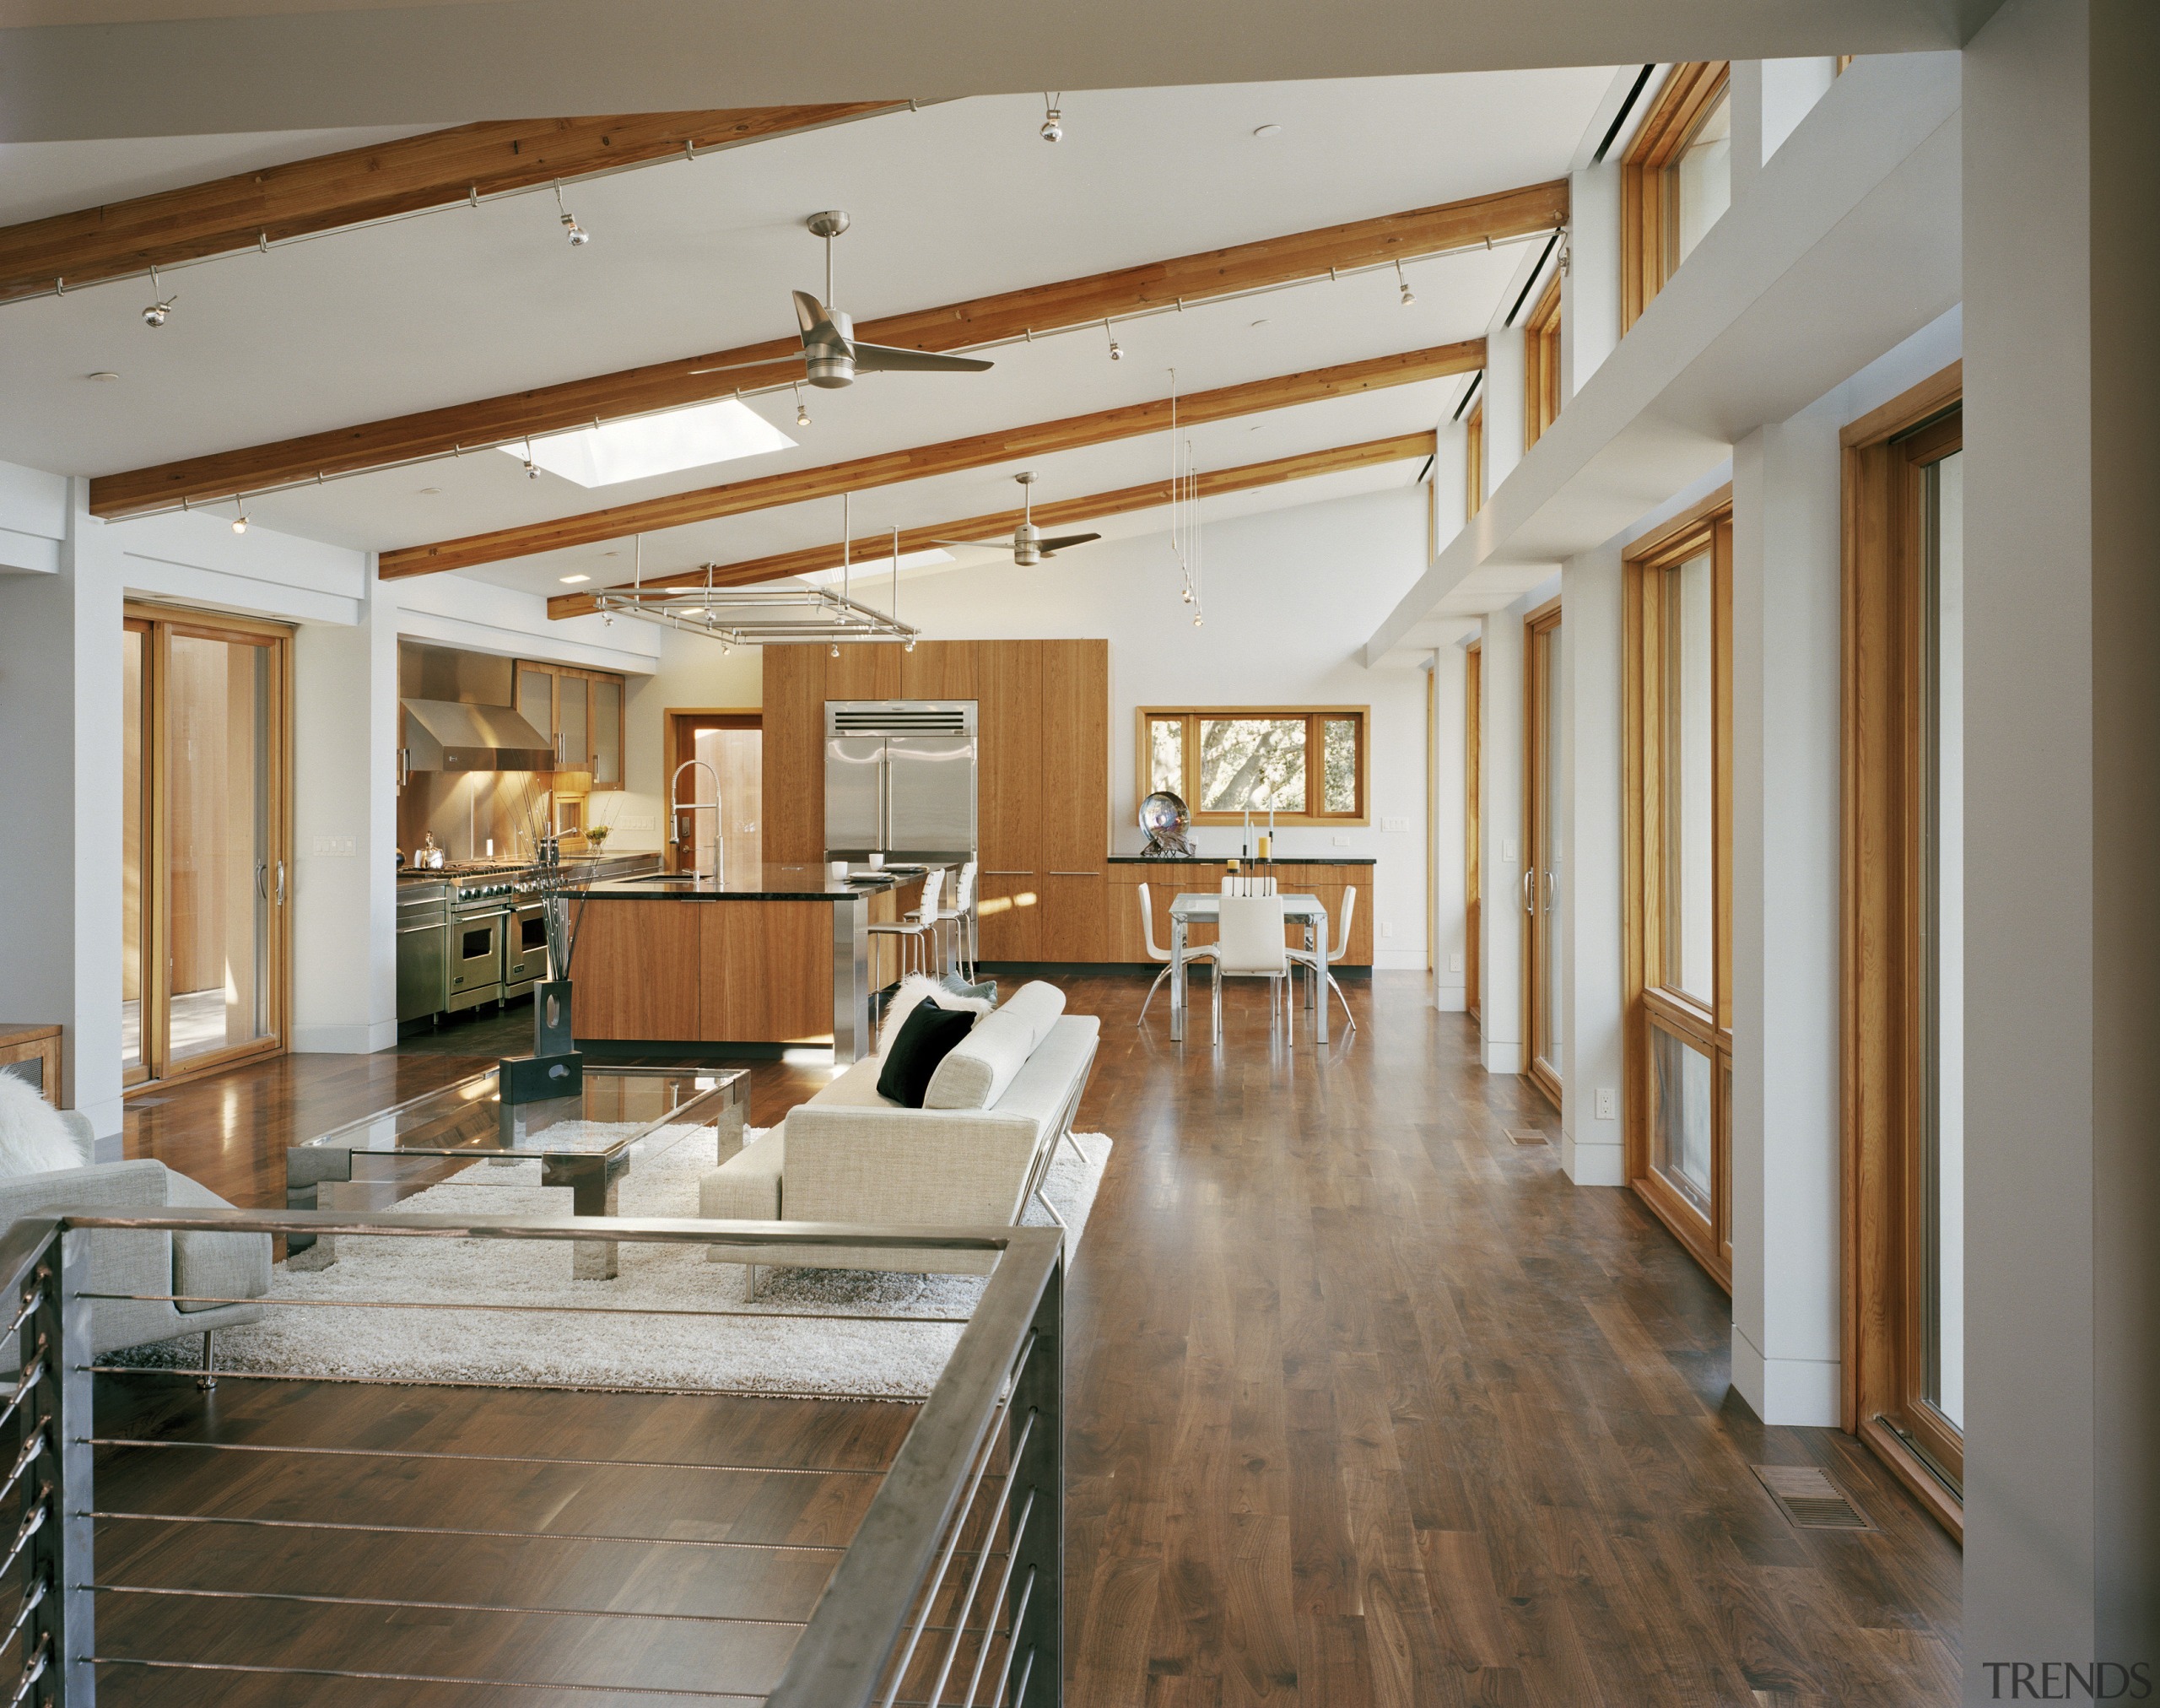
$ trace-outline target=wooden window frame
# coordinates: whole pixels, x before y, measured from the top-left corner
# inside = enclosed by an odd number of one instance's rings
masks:
[[[1466,452],[1465,524],[1482,510],[1485,497],[1485,403],[1481,397],[1466,417]]]
[[[1729,62],[1710,62],[1674,64],[1623,157],[1622,166],[1622,332],[1631,328],[1677,268],[1677,167],[1679,159],[1729,85]]]
[[[1844,1278],[1842,1424],[1871,1447],[1947,1529],[1963,1539],[1963,1502],[1928,1464],[1930,1458],[1958,1482],[1963,1477],[1962,1435],[1920,1398],[1924,1390],[1921,1278],[1925,1073],[1922,862],[1925,854],[1925,580],[1920,486],[1925,467],[1962,446],[1962,365],[1956,364],[1844,429],[1840,1023]]]
[[[1482,646],[1474,640],[1465,648],[1466,707],[1465,747],[1465,838],[1466,1008],[1470,1018],[1482,1025],[1482,873],[1481,854],[1482,732]]]
[[[1352,813],[1276,812],[1276,826],[1362,826],[1369,824],[1371,723],[1369,705],[1142,707],[1137,710],[1136,807],[1152,790],[1150,726],[1156,722],[1182,719],[1182,785],[1179,792],[1186,803],[1194,824],[1222,825],[1242,824],[1245,811],[1207,812],[1198,808],[1199,724],[1203,719],[1305,720],[1309,804],[1315,796],[1313,780],[1320,775],[1312,760],[1322,739],[1319,725],[1325,721],[1353,718],[1357,728],[1357,806]]]
[[[293,840],[294,672],[293,624],[130,599],[123,603],[123,627],[143,632],[142,785],[144,795],[139,860],[144,973],[138,997],[142,1051],[140,1067],[123,1071],[123,1097],[204,1078],[248,1062],[281,1056],[290,1049],[293,932],[290,905],[299,882]],[[285,901],[270,911],[269,1035],[192,1057],[176,1068],[168,1056],[172,928],[170,718],[164,698],[170,678],[170,640],[176,635],[225,641],[259,641],[273,648],[270,668],[278,703],[270,725],[268,861],[286,871]]]
[[[1730,1293],[1731,1284],[1731,491],[1728,485],[1630,548],[1623,559],[1623,1149],[1627,1181],[1709,1275]],[[1709,1006],[1667,984],[1665,976],[1664,630],[1662,601],[1665,574],[1708,549],[1713,570],[1714,990]],[[1667,1031],[1710,1058],[1712,1110],[1710,1209],[1706,1216],[1658,1173],[1651,1161],[1652,1032]]]
[[[1558,418],[1563,405],[1561,369],[1562,297],[1559,274],[1556,273],[1524,326],[1526,365],[1525,451],[1531,449]]]
[[[1558,928],[1557,915],[1537,905],[1536,899],[1547,888],[1536,863],[1545,837],[1542,765],[1547,750],[1547,697],[1539,692],[1542,677],[1536,659],[1541,642],[1549,641],[1563,620],[1561,599],[1555,597],[1526,615],[1524,629],[1524,770],[1522,843],[1525,876],[1531,879],[1530,895],[1523,897],[1525,925],[1521,936],[1521,1028],[1519,1035],[1524,1040],[1525,1075],[1559,1112],[1563,1112],[1563,1084],[1558,1063],[1542,1057],[1536,997],[1547,933]],[[1548,651],[1546,669],[1557,668]]]

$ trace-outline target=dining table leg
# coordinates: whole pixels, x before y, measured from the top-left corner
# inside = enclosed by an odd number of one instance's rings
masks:
[[[1325,1046],[1329,1040],[1329,1009],[1325,958],[1327,938],[1325,921],[1320,923],[1316,944],[1315,925],[1309,921],[1306,933],[1308,949],[1315,949],[1315,959],[1307,964],[1307,990],[1309,1003],[1317,995],[1315,1019],[1315,1039],[1317,1045]]]
[[[1186,980],[1183,965],[1186,939],[1186,927],[1183,918],[1174,915],[1171,921],[1170,940],[1170,1036],[1173,1041],[1180,1041],[1184,1039],[1186,1020]]]

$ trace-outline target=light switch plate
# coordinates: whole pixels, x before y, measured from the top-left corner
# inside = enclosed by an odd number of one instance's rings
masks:
[[[1504,862],[1512,863],[1519,860],[1519,844],[1517,839],[1509,838],[1502,840],[1502,857]]]
[[[1395,930],[1394,922],[1390,921],[1383,921],[1381,927],[1381,933],[1383,937],[1392,937]]]
[[[1449,971],[1453,972],[1463,972],[1465,969],[1464,955],[1461,953],[1454,953],[1450,955]]]
[[[652,832],[656,827],[656,819],[651,815],[625,816],[619,823],[619,828],[627,832]]]
[[[312,851],[316,857],[356,857],[356,840],[354,836],[317,835],[313,838]]]
[[[1332,837],[1332,845],[1336,847],[1346,848],[1351,846],[1351,840],[1348,836],[1337,835]]]
[[[1612,1088],[1598,1088],[1596,1092],[1596,1118],[1601,1121],[1612,1121],[1617,1119],[1617,1090]]]
[[[1382,828],[1385,832],[1407,832],[1411,825],[1407,816],[1385,816],[1382,821]]]

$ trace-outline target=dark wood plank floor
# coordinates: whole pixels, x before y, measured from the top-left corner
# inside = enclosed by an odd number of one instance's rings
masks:
[[[1068,1700],[1081,1705],[1698,1705],[1900,1708],[1958,1700],[1958,1549],[1850,1440],[1834,1431],[1763,1428],[1729,1389],[1725,1300],[1628,1193],[1570,1186],[1551,1147],[1514,1143],[1508,1131],[1558,1127],[1535,1092],[1480,1072],[1468,1023],[1429,1008],[1421,976],[1384,974],[1348,986],[1360,1029],[1327,1047],[1269,1046],[1261,992],[1234,990],[1226,1046],[1170,1046],[1159,1003],[1144,1030],[1131,1024],[1145,982],[1120,976],[1064,979],[1073,1009],[1104,1017],[1103,1050],[1080,1122],[1118,1141],[1068,1293]],[[294,1057],[163,1093],[130,1109],[128,1154],[157,1155],[241,1203],[281,1203],[284,1143],[449,1079],[522,1044],[529,1019],[516,1009],[375,1057]],[[1881,1528],[1865,1534],[1791,1529],[1747,1468],[1767,1462],[1819,1464],[1844,1483]],[[357,1390],[391,1428],[474,1440],[507,1426],[442,1391]],[[777,1449],[856,1422],[888,1453],[906,1408],[809,1407],[753,1421]],[[754,1067],[753,1122],[767,1125],[825,1081],[829,1071],[763,1062]],[[780,1604],[801,1586],[733,1568],[683,1591],[705,1608]],[[569,1576],[621,1576],[625,1605],[669,1590],[665,1569],[597,1542]],[[273,1430],[305,1408],[228,1381],[216,1427]],[[539,1643],[496,1617],[424,1633],[431,1655]],[[169,1435],[212,1426],[187,1391],[167,1386],[143,1416]],[[327,1685],[311,1701],[494,1701],[498,1696]],[[129,1472],[167,1498],[246,1499],[197,1486],[205,1473],[146,1465]],[[186,1545],[116,1534],[143,1570],[194,1570]],[[681,1413],[630,1430],[651,1457],[675,1457]],[[427,1556],[432,1581],[456,1581],[469,1567],[456,1550]],[[840,1536],[850,1503],[834,1494],[813,1520]],[[505,1568],[483,1549],[468,1569],[483,1586]],[[475,1484],[469,1500],[509,1509],[510,1494]]]

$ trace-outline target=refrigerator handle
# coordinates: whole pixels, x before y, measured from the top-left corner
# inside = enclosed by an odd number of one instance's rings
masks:
[[[880,852],[889,853],[891,848],[892,759],[890,746],[888,743],[883,748],[878,769],[878,797],[877,833],[878,848]]]

